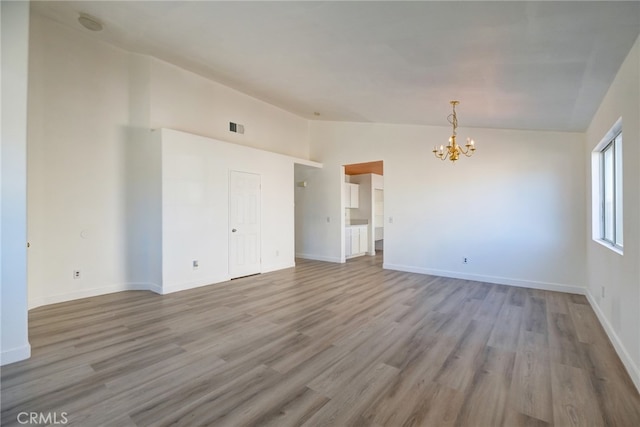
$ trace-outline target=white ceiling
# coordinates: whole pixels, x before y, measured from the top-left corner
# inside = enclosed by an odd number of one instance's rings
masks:
[[[640,2],[522,2],[394,2],[269,2],[102,1],[62,2],[32,2],[32,10],[127,50],[152,55],[198,73],[309,119],[413,124],[448,125],[449,99],[459,99],[459,125],[497,128],[584,131],[640,31]],[[106,25],[102,32],[92,34],[76,21],[80,11],[96,16]]]

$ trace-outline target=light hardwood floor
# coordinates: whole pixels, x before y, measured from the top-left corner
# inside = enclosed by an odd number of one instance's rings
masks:
[[[33,358],[2,368],[2,426],[17,425],[18,412],[66,413],[68,425],[93,426],[207,425],[226,426],[351,426],[640,426],[640,398],[586,299],[581,296],[384,270],[379,256],[354,259],[343,265],[301,260],[295,268],[163,296],[147,292],[125,292],[32,309],[29,320]]]

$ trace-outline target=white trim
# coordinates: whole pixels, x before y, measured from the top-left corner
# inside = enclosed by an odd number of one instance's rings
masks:
[[[590,291],[578,286],[481,275],[456,272],[385,263],[382,267],[385,269],[447,277],[513,286],[585,295],[594,311],[638,391],[640,391],[640,368],[636,365]],[[56,295],[38,300],[30,305],[29,309],[50,304],[88,297],[123,291],[138,290],[148,290],[162,295],[179,291],[205,286],[230,280],[230,277],[222,280],[202,281],[180,284],[165,288],[153,283],[133,283],[93,289],[77,292]],[[29,358],[31,354],[31,348],[29,344],[21,347],[0,352],[0,365],[5,365]],[[338,258],[318,256],[306,254],[296,254],[297,258],[339,263]],[[266,272],[295,267],[295,263],[284,266],[272,266],[274,269],[264,268],[262,272]]]
[[[611,325],[590,291],[587,290],[586,296],[611,342],[627,371],[631,379],[639,392],[640,392],[640,368],[635,363],[622,342]]]
[[[345,262],[338,257],[331,257],[319,255],[296,253],[296,258],[297,258],[320,261],[336,263],[343,263]]]
[[[184,135],[193,136],[220,143],[225,144],[228,146],[241,149],[248,153],[257,151],[274,155],[289,159],[294,163],[316,168],[323,168],[323,164],[312,160],[300,158],[268,150],[241,145],[229,141],[191,132],[187,132],[167,127],[162,127],[158,128],[153,128],[149,130],[152,132],[158,132],[162,135],[170,135],[171,133],[179,135]]]
[[[602,151],[610,142],[618,136],[618,134],[622,133],[623,129],[622,117],[619,117],[616,121],[607,132],[600,141],[594,148],[591,153],[598,153]]]
[[[261,273],[267,273],[280,270],[291,268],[295,267],[295,262],[291,262],[293,263],[270,264],[263,264]]]
[[[231,280],[231,277],[227,275],[223,276],[200,279],[196,281],[189,282],[185,282],[163,285],[160,294],[164,295],[180,291],[192,289],[210,285],[225,282]]]
[[[640,368],[634,363],[633,359],[609,322],[604,313],[589,290],[578,286],[562,284],[514,279],[500,277],[471,274],[449,271],[430,269],[401,265],[384,263],[383,268],[388,269],[423,274],[486,282],[521,287],[585,295],[594,311],[627,371],[632,381],[640,393]]]
[[[603,238],[604,232],[603,215],[603,184],[604,180],[603,175],[604,150],[612,144],[614,156],[613,154],[614,207],[614,235],[617,234],[618,223],[622,229],[624,228],[623,219],[623,180],[622,161],[623,157],[622,136],[622,117],[620,117],[602,139],[595,147],[591,153],[591,204],[592,218],[591,223],[592,240],[620,255],[623,255],[624,247],[615,242],[608,241]]]
[[[623,248],[619,246],[608,241],[606,241],[600,238],[593,237],[592,240],[596,243],[597,243],[614,252],[622,256],[624,255],[623,250]]]
[[[118,292],[137,290],[150,290],[157,285],[155,285],[148,283],[131,283],[127,284],[123,284],[107,286],[103,287],[52,295],[31,300],[29,300],[28,306],[28,310],[30,310],[41,306],[53,304],[102,295]]]
[[[2,351],[0,354],[0,365],[2,366],[13,363],[23,360],[28,359],[31,355],[31,349],[30,344],[27,343],[26,345],[8,350]]]
[[[364,256],[368,253],[364,252],[359,252],[361,253],[358,253],[346,256],[345,257],[347,260],[350,259],[358,257]]]
[[[151,284],[148,284],[148,290],[157,294],[163,295],[162,294],[162,286],[158,284],[153,283],[149,283]]]
[[[206,278],[191,282],[162,285],[151,283],[131,283],[119,285],[115,285],[72,292],[53,295],[29,301],[29,310],[42,306],[102,295],[124,291],[143,290],[150,291],[162,295],[223,282],[231,280],[231,276],[223,276]],[[288,268],[295,267],[295,263],[288,263],[284,264],[274,264],[263,266],[261,273],[265,273]]]
[[[323,168],[323,164],[321,163],[310,160],[302,159],[294,157],[291,157],[291,158],[295,164],[298,164],[306,166],[320,169]]]
[[[127,283],[129,284],[125,284],[126,289],[124,289],[128,291],[143,290],[150,290],[157,285],[150,283]]]
[[[528,288],[577,294],[586,295],[586,288],[573,285],[534,281],[494,276],[490,276],[442,270],[423,268],[403,265],[384,263],[382,268],[386,269],[402,271],[423,274],[484,282],[505,285]]]

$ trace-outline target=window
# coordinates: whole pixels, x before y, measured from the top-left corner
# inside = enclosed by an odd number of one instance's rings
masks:
[[[621,120],[618,121],[594,150],[592,160],[593,182],[593,239],[598,242],[610,247],[620,254],[623,248],[622,193],[622,137]]]

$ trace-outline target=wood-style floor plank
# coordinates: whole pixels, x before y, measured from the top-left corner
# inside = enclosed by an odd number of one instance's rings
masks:
[[[551,423],[553,419],[551,384],[548,355],[542,352],[530,351],[518,351],[516,355],[513,377],[510,389],[510,400],[512,408],[521,413],[546,422]]]
[[[144,291],[124,292],[42,307],[29,312],[32,358],[1,368],[1,425],[19,426],[17,415],[21,412],[65,413],[71,426],[319,426],[588,426],[640,426],[640,397],[585,297],[579,296],[381,269],[382,256],[357,258],[340,265],[299,259],[297,267],[163,296]]]
[[[552,393],[554,399],[554,425],[576,427],[583,426],[587,427],[604,426],[604,420],[599,405],[593,403],[598,402],[597,395],[589,379],[588,373],[581,369],[556,363],[551,363]]]

